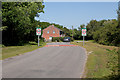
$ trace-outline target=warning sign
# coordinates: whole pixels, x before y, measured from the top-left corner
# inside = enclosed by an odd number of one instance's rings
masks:
[[[82,28],[82,36],[86,36],[86,30],[87,32],[86,28]]]
[[[36,28],[36,35],[41,35],[41,28]]]

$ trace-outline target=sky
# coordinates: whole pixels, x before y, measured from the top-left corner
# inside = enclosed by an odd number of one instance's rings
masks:
[[[42,0],[45,2],[118,2],[120,0]]]
[[[86,24],[90,22],[90,20],[97,20],[97,21],[105,19],[107,20],[110,19],[117,19],[117,15],[118,3],[116,2],[44,2],[43,4],[45,5],[44,12],[39,14],[40,16],[39,18],[35,18],[36,20],[40,20],[40,22],[46,22],[59,24],[70,29],[71,29],[73,25],[74,28],[78,28],[81,25],[83,24],[88,25]]]

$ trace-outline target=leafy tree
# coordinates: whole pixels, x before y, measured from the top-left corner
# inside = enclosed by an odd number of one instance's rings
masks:
[[[91,39],[92,39],[93,33],[95,30],[96,24],[97,26],[97,21],[96,20],[92,20],[87,24],[86,28],[87,26],[87,36]]]
[[[83,23],[81,26],[80,24],[80,27],[81,29],[86,27],[85,26]]]
[[[101,44],[112,45],[117,45],[115,46],[120,45],[119,40],[120,40],[119,35],[120,37],[120,32],[119,34],[120,30],[118,27],[117,29],[118,24],[117,20],[113,19],[114,20],[109,20],[104,22],[103,25],[105,26],[101,27],[100,27],[93,32],[93,39],[97,42]]]
[[[20,43],[27,42],[30,38],[30,36],[27,36],[35,29],[36,23],[35,25],[36,21],[35,22],[34,18],[39,11],[39,13],[41,12],[45,12],[43,11],[44,5],[42,5],[42,2],[36,3],[38,2],[3,2],[2,5],[2,21],[3,19],[2,24],[3,26],[7,26],[7,29],[2,31],[3,33],[3,44],[8,45],[14,45]]]
[[[103,23],[107,20],[95,21],[97,20],[92,20],[87,24],[86,29],[87,27],[87,39],[93,39],[94,32],[99,29],[99,28],[104,26]]]
[[[118,10],[117,12],[118,16],[118,20],[119,26],[120,28],[120,0],[118,4]]]
[[[64,33],[66,36],[70,36],[70,30],[65,27],[62,29]]]
[[[75,29],[74,30],[74,34],[73,38],[76,40],[82,39],[81,38],[81,31],[78,29],[79,30]]]

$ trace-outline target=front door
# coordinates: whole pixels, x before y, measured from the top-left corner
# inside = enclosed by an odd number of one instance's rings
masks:
[[[50,35],[49,40],[52,40],[52,37]]]

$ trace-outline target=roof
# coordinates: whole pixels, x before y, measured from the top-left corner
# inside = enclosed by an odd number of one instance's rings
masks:
[[[58,28],[53,25],[50,25],[53,27],[59,30],[59,31],[63,31],[62,30]]]
[[[53,27],[59,30],[59,31],[63,31],[62,30],[58,28],[53,25],[48,26],[51,27]],[[48,27],[47,26],[47,28],[48,28]],[[45,27],[45,29],[46,29],[46,28]]]

